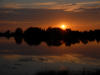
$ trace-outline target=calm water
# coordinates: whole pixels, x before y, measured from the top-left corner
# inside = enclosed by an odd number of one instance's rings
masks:
[[[33,45],[31,46],[29,45],[23,40],[21,44],[16,44],[16,42],[14,38],[7,39],[2,37],[1,39],[0,37],[0,73],[3,75],[34,75],[38,72],[44,71],[55,70],[67,70],[65,69],[74,70],[82,70],[83,68],[88,69],[96,69],[100,68],[100,43],[95,41],[88,42],[87,44],[85,43],[80,42],[80,43],[73,44],[69,46],[66,46],[62,41],[62,45],[58,46],[52,46],[54,45],[49,46],[44,42],[42,42],[38,45]]]

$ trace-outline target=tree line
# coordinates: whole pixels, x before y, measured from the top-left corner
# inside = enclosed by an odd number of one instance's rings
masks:
[[[85,44],[86,44],[90,41],[95,41],[100,42],[100,31],[99,29],[87,31],[82,31],[84,32],[80,31],[74,31],[70,29],[63,30],[59,28],[50,28],[50,27],[47,29],[43,29],[36,27],[31,27],[29,28],[24,31],[20,28],[18,28],[13,32],[12,32],[9,30],[5,32],[0,32],[0,37],[5,37],[9,38],[14,37],[16,41],[17,44],[21,44],[23,39],[24,39],[25,42],[30,45],[38,45],[42,42],[46,42],[48,46],[53,46],[51,45],[55,46],[59,46],[63,43],[67,44],[65,45],[67,46],[71,46],[71,44],[79,43],[81,42]]]

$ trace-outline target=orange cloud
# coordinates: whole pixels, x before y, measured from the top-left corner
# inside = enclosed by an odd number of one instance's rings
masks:
[[[58,3],[54,2],[46,2],[42,3],[38,2],[39,3],[35,3],[33,4],[37,6],[46,5],[54,5]]]

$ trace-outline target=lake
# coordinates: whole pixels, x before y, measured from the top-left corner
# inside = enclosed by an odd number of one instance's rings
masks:
[[[16,43],[16,40],[12,37],[13,38],[9,38],[1,37],[0,40],[0,73],[3,75],[35,75],[39,72],[49,71],[53,70],[54,71],[64,70],[77,71],[82,71],[83,69],[90,70],[100,69],[100,42],[95,41],[97,40],[91,41],[87,41],[87,43],[85,42],[80,41],[77,43],[69,44],[65,44],[62,40],[60,45],[56,45],[56,43],[52,42],[54,44],[49,44],[43,41],[38,44],[30,45],[26,42],[25,43],[24,39],[23,39],[21,44]]]

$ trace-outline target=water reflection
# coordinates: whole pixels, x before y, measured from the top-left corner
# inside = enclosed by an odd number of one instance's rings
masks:
[[[21,75],[19,74],[24,75],[39,75],[43,74],[44,75],[50,73],[50,75],[53,71],[54,74],[53,75],[55,75],[55,74],[56,73],[57,73],[56,75],[59,75],[57,74],[60,72],[61,72],[60,74],[64,72],[64,73],[67,72],[68,72],[68,75],[83,75],[82,73],[86,72],[85,73],[89,72],[92,73],[94,73],[99,74],[100,72],[99,73],[100,69],[100,61],[99,59],[96,63],[94,59],[94,63],[93,61],[92,63],[93,59],[85,58],[79,55],[72,55],[68,54],[70,55],[58,56],[28,56],[24,55],[26,56],[22,55],[8,55],[10,54],[6,55],[7,54],[3,55],[5,54],[1,55],[0,56],[0,73],[3,75],[18,75],[16,74]],[[85,74],[87,75],[89,74]],[[89,75],[91,75],[90,73]],[[92,74],[94,75],[96,74]]]
[[[20,62],[31,62],[44,63],[48,63],[46,64],[51,63],[64,63],[69,64],[67,63],[77,64],[81,64],[92,65],[96,65],[100,66],[100,60],[95,58],[85,57],[81,55],[75,54],[64,54],[66,55],[56,56],[38,56],[40,55],[36,56],[29,56],[25,57],[24,55],[24,57],[19,59]],[[95,62],[94,63],[94,61],[95,61]]]
[[[83,44],[82,43],[82,42],[74,44],[71,45],[73,46],[67,46],[62,42],[61,41],[62,45],[56,46],[54,45],[50,46],[52,45],[48,46],[45,42],[41,42],[40,45],[36,45],[30,46],[30,45],[28,46],[26,42],[25,42],[23,39],[21,44],[17,44],[16,45],[15,40],[14,38],[10,38],[9,40],[5,38],[0,38],[0,54],[14,54],[29,55],[56,55],[71,54],[69,53],[73,54],[77,54],[82,55],[85,57],[90,57],[98,59],[100,58],[100,43],[95,42],[97,41],[88,42],[88,43],[87,45]],[[52,43],[54,44],[53,41]]]
[[[21,44],[23,39],[27,44],[31,46],[34,45],[38,45],[42,42],[44,42],[49,46],[59,46],[63,44],[64,42],[66,46],[72,46],[70,45],[82,42],[84,44],[89,44],[87,43],[93,41],[97,40],[95,41],[100,42],[100,34],[99,36],[100,30],[96,30],[92,31],[93,30],[81,32],[79,31],[73,31],[70,29],[62,30],[59,28],[49,28],[46,30],[44,30],[40,28],[31,28],[33,27],[29,28],[25,31],[23,32],[21,28],[17,28],[15,32],[10,32],[9,30],[4,33],[0,33],[0,36],[3,37],[7,37],[8,39],[12,37],[14,37],[17,44]]]
[[[92,31],[86,32],[81,32],[73,31],[69,30],[63,31],[59,29],[48,29],[48,31],[47,32],[43,31],[43,33],[39,28],[39,30],[32,28],[32,31],[30,31],[30,29],[23,33],[24,32],[20,29],[17,29],[16,31],[12,33],[9,31],[8,31],[4,33],[0,33],[0,73],[4,74],[5,75],[21,75],[38,75],[45,74],[43,75],[50,73],[49,71],[53,70],[53,74],[55,75],[59,74],[59,72],[55,72],[55,70],[63,69],[63,70],[67,68],[68,70],[68,68],[72,70],[79,70],[84,68],[89,68],[95,69],[100,68],[100,39],[98,34],[99,32],[99,30]],[[46,69],[48,71],[45,73]],[[42,74],[42,70],[44,71]],[[37,74],[35,73],[38,72]],[[63,73],[62,71],[61,73]],[[37,36],[34,36],[35,35]],[[65,74],[65,71],[64,72]]]

